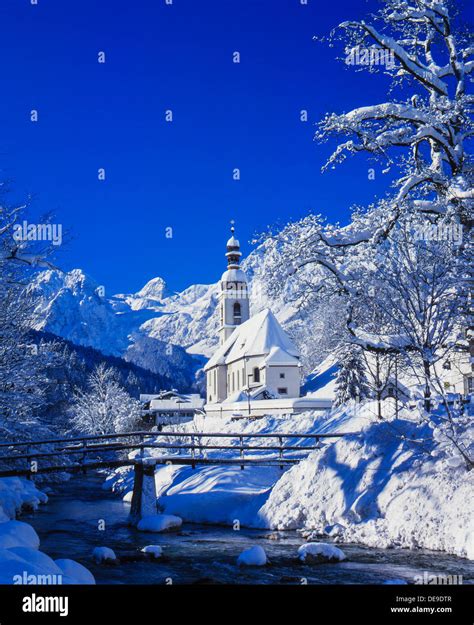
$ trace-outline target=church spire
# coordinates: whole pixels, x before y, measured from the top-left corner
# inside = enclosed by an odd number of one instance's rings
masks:
[[[231,224],[231,235],[226,245],[227,269],[222,275],[220,285],[219,302],[220,300],[220,325],[219,332],[221,345],[230,336],[237,326],[249,319],[249,304],[247,283],[247,279],[244,272],[240,267],[240,263],[242,254],[240,250],[240,244],[238,240],[235,236],[235,223],[232,219]]]
[[[235,221],[231,219],[231,238],[227,242],[227,249],[226,254],[228,266],[228,269],[240,269],[240,257],[243,255],[240,251],[240,243],[238,239],[236,239],[234,235],[235,231]]]

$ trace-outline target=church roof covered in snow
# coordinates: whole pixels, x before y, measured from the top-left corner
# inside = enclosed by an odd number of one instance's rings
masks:
[[[274,357],[275,361],[268,364],[282,364],[297,364],[299,353],[289,336],[285,332],[270,309],[264,309],[236,328],[229,338],[219,348],[205,366],[205,371],[219,364],[227,364],[245,357],[266,355],[270,358]]]

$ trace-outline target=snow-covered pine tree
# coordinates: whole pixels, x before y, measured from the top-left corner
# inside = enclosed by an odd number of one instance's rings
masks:
[[[335,389],[335,397],[334,406],[342,406],[352,400],[361,401],[370,396],[370,390],[366,375],[360,350],[351,345],[346,345],[341,349],[338,364],[339,367],[336,380]]]
[[[96,367],[89,377],[87,391],[77,390],[69,412],[72,429],[79,432],[89,434],[103,434],[125,432],[133,430],[140,418],[140,403],[129,395],[120,385],[117,380],[117,374],[114,369],[102,363]]]

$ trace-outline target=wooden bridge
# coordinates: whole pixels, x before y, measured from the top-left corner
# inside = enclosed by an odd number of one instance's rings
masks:
[[[130,465],[134,466],[134,483],[129,522],[136,526],[144,516],[157,515],[156,492],[154,476],[156,465],[190,465],[193,469],[198,465],[238,465],[242,470],[246,466],[276,466],[282,468],[294,464],[305,458],[309,452],[320,449],[322,439],[343,437],[340,433],[324,434],[282,433],[264,434],[185,432],[159,432],[140,431],[120,434],[109,434],[37,441],[0,443],[0,477],[24,475],[30,479],[38,474],[58,472],[85,472],[89,469],[111,468]],[[155,455],[151,455],[147,450],[153,450]]]
[[[108,468],[132,465],[150,456],[146,450],[154,450],[153,460],[155,464],[167,464],[190,465],[194,468],[198,465],[238,465],[242,468],[251,465],[277,466],[281,468],[299,462],[310,452],[320,448],[322,439],[341,437],[345,434],[267,433],[245,433],[167,432],[135,431],[121,434],[110,434],[32,441],[0,443],[0,477],[25,475],[30,478],[36,474],[64,471],[69,472],[84,472],[89,469]],[[139,453],[132,458],[124,452],[137,451]],[[207,452],[223,452],[218,455],[209,456]],[[289,445],[292,438],[296,441]]]

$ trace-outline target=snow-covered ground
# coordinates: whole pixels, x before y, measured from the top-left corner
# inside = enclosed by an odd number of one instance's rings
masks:
[[[337,540],[362,543],[376,547],[420,547],[442,551],[474,559],[474,472],[467,472],[464,467],[451,468],[448,456],[442,452],[437,453],[437,443],[427,440],[430,433],[426,426],[417,425],[416,413],[403,410],[397,420],[378,422],[369,406],[356,413],[336,412],[323,429],[358,433],[342,439],[289,470],[278,483],[259,512],[260,518],[269,526],[281,529],[305,527],[329,531],[338,523]]]
[[[0,478],[0,584],[95,584],[94,577],[84,566],[70,559],[59,559],[55,561],[39,550],[40,540],[35,530],[29,524],[16,520],[16,515],[23,509],[37,509],[40,503],[46,503],[48,499],[46,494],[37,489],[33,483],[24,478]]]
[[[399,411],[399,418],[378,421],[371,403],[356,409],[336,410],[329,416],[316,416],[306,413],[288,418],[267,417],[255,420],[244,419],[232,421],[219,418],[200,418],[179,428],[189,434],[197,431],[238,433],[313,432],[339,432],[347,434],[343,439],[327,439],[322,448],[284,472],[277,467],[248,467],[243,470],[238,466],[199,466],[195,469],[178,465],[157,467],[155,478],[159,505],[164,513],[177,515],[186,521],[233,524],[274,529],[305,529],[328,534],[338,542],[357,542],[376,547],[401,547],[440,550],[474,560],[474,472],[468,472],[463,466],[451,467],[448,456],[433,438],[429,425],[421,423],[417,409]],[[110,475],[105,486],[121,492],[129,499],[133,476],[128,468]],[[262,445],[273,443],[263,439]],[[230,438],[221,442],[228,445]]]

